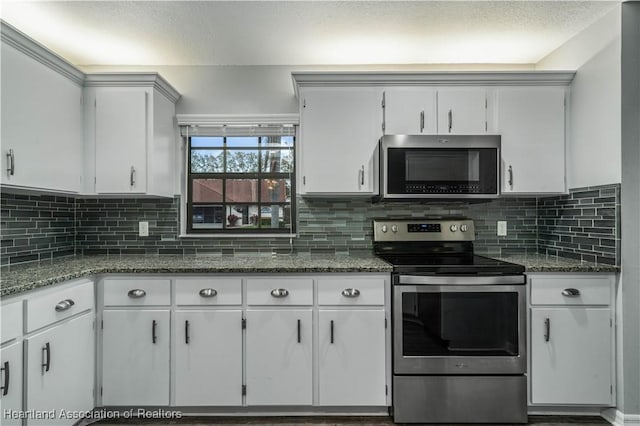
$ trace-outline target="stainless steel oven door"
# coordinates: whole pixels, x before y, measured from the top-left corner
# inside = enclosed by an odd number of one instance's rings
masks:
[[[526,300],[523,276],[504,277],[466,276],[462,277],[440,276],[403,276],[394,287],[393,299],[394,355],[394,374],[447,374],[451,375],[490,374],[524,374],[526,370]]]

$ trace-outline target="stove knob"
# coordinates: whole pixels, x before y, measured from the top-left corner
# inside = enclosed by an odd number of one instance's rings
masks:
[[[387,225],[382,225],[381,230],[384,234],[385,233],[389,230],[388,229]]]
[[[452,232],[456,232],[458,230],[458,226],[454,224],[453,223],[450,227],[450,231]]]
[[[397,225],[392,225],[391,229],[393,233],[395,233],[399,230],[398,229]]]
[[[463,224],[463,225],[460,226],[460,231],[462,232],[466,232],[468,230],[468,226]]]

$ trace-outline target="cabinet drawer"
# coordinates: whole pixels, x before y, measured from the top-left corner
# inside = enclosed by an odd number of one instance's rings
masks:
[[[206,305],[239,305],[243,302],[241,295],[242,291],[241,278],[179,278],[175,280],[176,294],[176,305],[195,305],[199,306]]]
[[[255,278],[247,280],[247,303],[250,305],[313,305],[313,282],[311,278]]]
[[[170,292],[170,279],[105,279],[103,282],[104,306],[165,306],[170,305],[171,301]]]
[[[94,308],[94,287],[93,282],[88,281],[77,285],[62,289],[39,296],[35,295],[26,301],[26,332],[30,332],[69,317],[76,314]]]
[[[566,277],[531,277],[531,305],[610,305],[611,276],[596,276],[592,277],[580,276],[570,276]]]
[[[3,343],[18,337],[22,334],[23,317],[22,314],[22,300],[1,305],[1,329],[0,333],[1,343]]]
[[[384,287],[385,281],[381,278],[324,278],[318,279],[318,301],[319,305],[384,305]]]

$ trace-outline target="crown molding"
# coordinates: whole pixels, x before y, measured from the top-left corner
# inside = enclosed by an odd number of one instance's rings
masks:
[[[272,124],[299,124],[299,113],[292,113],[290,114],[201,114],[177,114],[177,125],[211,125],[209,126],[230,124],[243,125]]]
[[[539,85],[569,85],[575,75],[575,71],[493,71],[445,72],[404,72],[400,71],[382,72],[317,72],[292,72],[292,79],[297,96],[299,87],[346,86],[418,86],[422,85],[435,86],[441,85],[452,86],[458,85],[471,86],[520,85],[526,86]]]
[[[86,75],[84,85],[87,87],[152,87],[157,90],[171,101],[175,103],[180,98],[181,94],[159,74],[155,72],[125,73],[117,72],[112,73],[92,73]]]
[[[4,21],[0,20],[0,35],[1,41],[21,52],[81,86],[82,86],[85,80],[85,74],[63,58],[29,37]]]

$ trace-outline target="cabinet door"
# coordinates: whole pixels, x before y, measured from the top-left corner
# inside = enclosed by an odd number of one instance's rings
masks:
[[[360,405],[371,406],[386,405],[385,320],[384,310],[332,310],[320,309],[319,314],[319,342],[318,353],[319,375],[319,404],[329,406],[356,406]]]
[[[143,90],[119,90],[96,92],[95,120],[96,160],[96,193],[144,193],[146,189],[147,109],[147,93]]]
[[[8,410],[15,412],[20,412],[23,410],[22,403],[22,394],[23,388],[22,384],[23,362],[22,341],[15,343],[0,350],[0,413],[2,413],[2,425],[9,426],[18,426],[22,424],[20,419],[14,419],[4,414]]]
[[[247,310],[246,315],[247,324],[246,333],[246,380],[247,390],[246,401],[247,405],[312,405],[312,309],[293,310]]]
[[[1,132],[0,139],[2,143],[0,182],[4,185],[78,192],[81,185],[83,141],[82,86],[36,61],[33,57],[11,46],[7,43],[2,43],[2,60],[0,76],[0,85],[2,89],[0,112]],[[10,149],[13,153],[13,173],[7,172],[12,162],[8,155]]]
[[[500,88],[497,93],[497,122],[498,131],[501,135],[502,167],[502,192],[507,193],[560,193],[565,191],[565,109],[564,105],[565,87],[532,87],[530,88]]]
[[[374,152],[381,133],[382,117],[380,105],[381,97],[378,90],[370,88],[323,88],[321,89],[307,89],[302,92],[301,143],[300,191],[304,194],[349,194],[372,195],[377,193],[377,185],[373,180],[373,165]]]
[[[437,132],[436,121],[436,94],[435,89],[431,88],[417,87],[399,87],[385,89],[385,103],[384,112],[385,134],[434,134]]]
[[[69,411],[88,411],[94,408],[94,344],[93,311],[26,339],[27,363],[27,387],[26,410],[46,411],[55,410],[56,414],[55,418],[39,419],[28,419],[28,425],[73,425],[77,419],[67,418],[59,414],[61,409]]]
[[[476,88],[465,88],[461,89],[439,89],[437,93],[438,134],[482,134],[487,132],[487,114],[486,107],[487,103],[485,90]]]
[[[103,355],[102,376],[102,406],[133,405],[169,405],[169,324],[170,314],[168,310],[105,310],[103,314],[102,351]]]
[[[241,322],[242,316],[240,310],[211,310],[207,311],[177,311],[175,317],[175,404],[192,406],[203,405],[211,406],[218,405],[229,406],[242,404],[242,333]]]
[[[611,312],[609,308],[531,308],[531,402],[535,404],[581,404],[612,405],[612,362],[611,355],[612,349]]]

